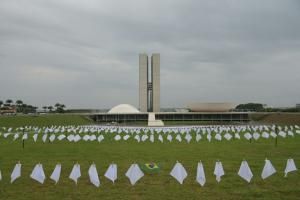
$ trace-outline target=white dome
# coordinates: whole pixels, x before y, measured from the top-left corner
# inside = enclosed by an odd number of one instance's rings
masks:
[[[119,105],[118,105],[109,110],[108,113],[116,114],[119,113],[139,113],[140,111],[138,109],[131,105],[127,104],[121,104]]]

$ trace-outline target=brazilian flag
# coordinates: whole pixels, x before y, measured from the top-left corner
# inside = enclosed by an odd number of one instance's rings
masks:
[[[160,172],[160,168],[159,164],[153,163],[147,163],[143,164],[139,164],[140,167],[143,172],[147,174],[155,174]]]

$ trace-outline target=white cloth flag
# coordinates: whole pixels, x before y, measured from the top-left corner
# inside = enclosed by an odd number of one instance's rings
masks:
[[[19,134],[15,134],[13,140],[14,141],[19,138]]]
[[[253,176],[253,174],[247,162],[248,161],[242,161],[240,168],[238,172],[238,175],[249,183],[250,183],[251,180]]]
[[[182,139],[180,135],[181,134],[178,134],[175,139],[179,141],[180,143],[182,140]]]
[[[271,161],[266,159],[265,162],[265,164],[261,175],[262,179],[266,179],[267,178],[275,173],[276,173],[276,171],[271,162],[269,162]]]
[[[172,136],[170,134],[167,136],[167,139],[170,143],[172,140]]]
[[[27,140],[28,138],[28,134],[26,133],[24,133],[22,139],[23,140]]]
[[[44,134],[42,138],[42,141],[45,143],[47,139],[48,135],[46,134]]]
[[[55,139],[55,135],[53,133],[49,138],[50,142],[53,142]]]
[[[286,167],[284,173],[285,173],[285,177],[287,177],[287,174],[290,172],[298,170],[297,169],[295,163],[293,159],[288,159],[287,162]]]
[[[71,179],[77,184],[78,178],[82,177],[81,176],[80,165],[78,164],[76,164],[74,165],[69,177]]]
[[[245,135],[244,133],[244,137],[248,140],[249,140],[253,137],[252,136],[250,133],[246,133]]]
[[[36,164],[30,176],[33,179],[37,181],[42,184],[43,184],[46,178],[43,168],[42,164]]]
[[[117,178],[117,165],[115,164],[110,164],[110,165],[106,172],[104,176],[110,180],[114,183]]]
[[[38,134],[34,134],[33,137],[35,143],[37,140]]]
[[[140,179],[144,176],[144,174],[141,170],[137,164],[132,164],[126,173],[126,175],[129,179],[131,184],[133,185]]]
[[[135,135],[134,139],[136,139],[138,143],[139,141],[140,143],[140,137],[137,133],[137,135]]]
[[[269,133],[265,132],[263,132],[262,135],[262,137],[268,139],[269,137]]]
[[[153,144],[154,140],[154,135],[152,133],[150,136],[150,140]]]
[[[187,173],[185,169],[181,163],[177,162],[170,173],[170,175],[176,179],[180,184],[183,184],[184,179],[187,177]]]
[[[197,134],[196,137],[196,141],[199,142],[202,138],[201,134]]]
[[[253,138],[256,140],[258,140],[260,138],[260,134],[256,132],[253,134]]]
[[[129,139],[131,137],[129,135],[125,135],[123,138],[124,141],[125,139],[125,141]]]
[[[220,134],[216,134],[215,137],[216,140],[221,141],[222,140],[222,136]]]
[[[104,136],[103,135],[99,135],[97,140],[99,141],[97,142],[101,142],[104,138]]]
[[[147,140],[148,139],[148,135],[143,135],[141,139],[143,142]]]
[[[92,164],[89,169],[88,171],[90,182],[96,186],[97,187],[99,187],[100,186],[100,182],[98,174],[96,167],[96,165],[94,164]]]
[[[189,144],[192,139],[192,137],[188,132],[185,137],[186,140]]]
[[[11,175],[11,183],[13,183],[17,178],[21,177],[21,164],[19,163],[17,163],[14,168]]]
[[[162,144],[163,143],[163,139],[162,135],[159,135],[158,138],[159,142],[160,140]]]
[[[235,133],[235,139],[240,139],[240,135],[237,133]]]
[[[270,135],[274,138],[278,137],[276,136],[278,135],[274,132],[271,132]]]
[[[116,135],[114,138],[115,141],[118,141],[122,138],[121,137],[120,135]]]
[[[0,169],[0,182],[2,179],[2,174]]]
[[[228,133],[227,132],[224,136],[225,139],[229,141],[230,139],[231,141],[232,135]]]
[[[202,162],[200,162],[198,163],[197,172],[196,180],[201,186],[205,186],[204,185],[206,181],[206,179],[204,169]]]
[[[67,137],[63,134],[62,134],[58,136],[58,140],[60,141],[64,139],[65,138]]]
[[[286,133],[282,131],[280,131],[278,135],[284,138],[286,137]]]
[[[61,164],[57,164],[55,167],[55,168],[52,173],[50,177],[50,179],[52,179],[57,184],[60,178],[61,170]]]
[[[217,182],[220,182],[221,180],[221,178],[224,174],[225,176],[225,173],[221,162],[217,161],[215,164],[214,174],[216,177]]]

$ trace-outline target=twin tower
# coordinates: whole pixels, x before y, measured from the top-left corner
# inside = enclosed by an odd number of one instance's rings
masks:
[[[151,59],[151,64],[149,67],[148,55],[146,54],[140,54],[139,57],[139,108],[141,112],[160,112],[160,54],[154,53],[156,54],[152,54]]]

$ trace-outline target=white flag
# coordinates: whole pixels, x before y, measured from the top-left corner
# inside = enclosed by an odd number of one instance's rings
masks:
[[[82,177],[81,176],[80,166],[79,164],[75,164],[73,167],[73,168],[69,177],[71,179],[77,184],[78,178]]]
[[[172,135],[169,134],[167,137],[167,139],[170,143],[172,140]]]
[[[181,134],[178,134],[175,139],[179,141],[180,143],[182,140],[182,139],[180,135]]]
[[[276,174],[276,171],[271,162],[269,162],[271,161],[266,159],[265,162],[265,164],[261,175],[262,179],[265,179],[270,176],[274,174],[275,172]]]
[[[185,137],[186,140],[189,144],[190,142],[192,138],[192,137],[188,132]]]
[[[150,140],[153,144],[154,140],[154,135],[152,133],[150,136]]]
[[[19,163],[17,163],[14,168],[11,175],[11,183],[13,183],[17,178],[21,177],[21,164]]]
[[[162,144],[163,143],[163,139],[162,135],[159,135],[158,138],[159,142],[160,140]]]
[[[117,178],[117,165],[115,164],[110,164],[110,165],[107,170],[104,176],[110,180],[114,183]]]
[[[177,162],[170,173],[170,175],[176,179],[180,184],[183,184],[184,179],[187,177],[187,173],[185,169],[181,163]]]
[[[50,179],[52,179],[57,184],[60,178],[61,170],[61,164],[57,164],[50,177]]]
[[[88,172],[90,180],[90,182],[96,186],[97,187],[101,186],[100,185],[100,182],[98,174],[96,167],[96,165],[94,164],[92,164],[89,169]]]
[[[104,138],[104,136],[103,135],[99,135],[97,140],[99,141],[97,142],[101,142]]]
[[[144,176],[144,174],[141,170],[137,164],[132,164],[126,173],[126,175],[129,179],[131,184],[134,185],[138,180]]]
[[[199,142],[202,138],[201,134],[197,134],[196,137],[196,141]]]
[[[2,179],[2,174],[0,169],[0,182]]]
[[[47,139],[48,135],[46,134],[44,134],[42,138],[42,141],[45,143]]]
[[[37,140],[38,134],[34,134],[33,137],[35,143]]]
[[[215,135],[215,139],[219,141],[223,140],[222,139],[222,136],[218,133]]]
[[[284,173],[285,171],[285,177],[287,177],[287,174],[290,172],[298,170],[297,169],[295,163],[293,159],[288,159],[287,162],[286,167]]]
[[[55,139],[55,135],[53,133],[49,138],[50,142],[53,142]]]
[[[30,176],[33,179],[37,181],[42,184],[43,184],[46,178],[45,175],[42,165],[43,164],[36,164]]]
[[[217,161],[215,164],[214,174],[216,177],[217,182],[220,182],[221,180],[221,178],[224,174],[225,176],[225,173],[221,162]]]
[[[197,171],[197,175],[196,180],[201,186],[205,186],[204,185],[206,181],[206,179],[204,169],[202,162],[199,162],[198,164]]]
[[[230,139],[231,141],[232,135],[228,133],[227,132],[224,136],[225,139],[229,141]]]
[[[62,134],[58,136],[58,140],[60,141],[64,139],[65,138],[67,137],[63,134]]]
[[[256,140],[258,140],[260,138],[260,134],[256,132],[253,134],[253,138]]]
[[[249,184],[253,176],[252,172],[247,162],[248,161],[242,161],[240,168],[238,172],[238,175],[248,182]]]
[[[114,138],[115,141],[118,141],[122,138],[121,137],[120,135],[116,135]]]
[[[28,134],[26,133],[24,133],[22,139],[23,140],[27,140],[28,138]]]

